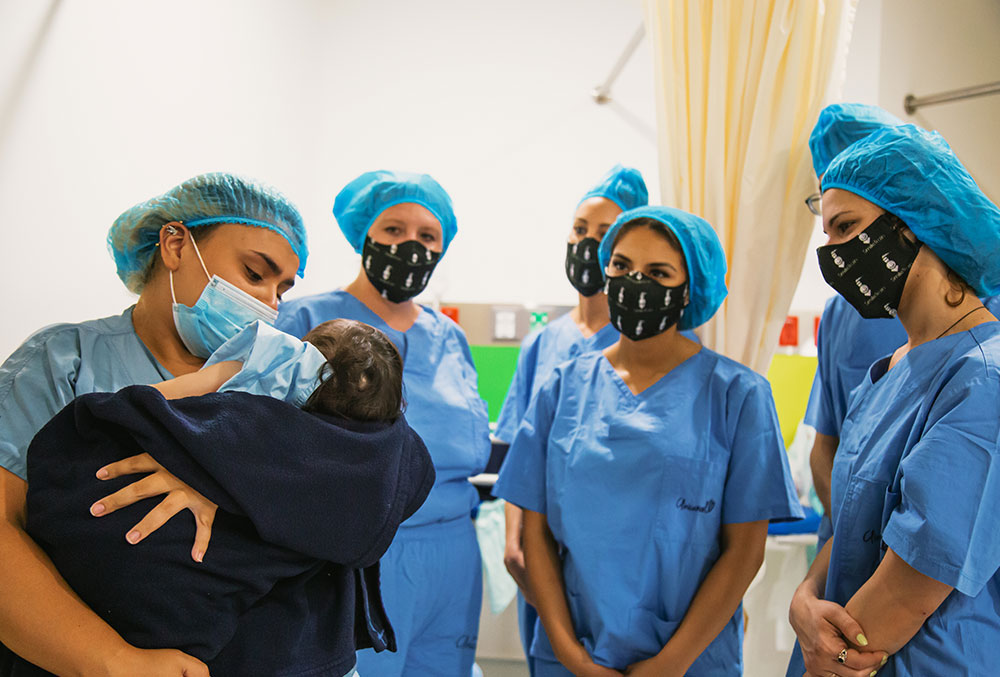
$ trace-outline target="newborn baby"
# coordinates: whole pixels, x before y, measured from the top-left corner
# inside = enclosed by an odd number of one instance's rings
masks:
[[[259,322],[221,346],[201,371],[152,386],[133,386],[114,393],[96,393],[76,398],[37,434],[28,452],[27,530],[45,550],[73,589],[130,643],[143,648],[176,648],[207,662],[213,674],[346,674],[353,665],[355,648],[394,649],[394,640],[380,601],[377,564],[402,522],[420,507],[433,485],[434,471],[426,448],[402,415],[402,360],[392,343],[378,330],[354,321],[336,320],[319,325],[302,342]],[[121,537],[163,497],[151,498],[97,519],[87,513],[88,505],[135,480],[135,476],[98,482],[93,475],[99,467],[144,452],[218,506],[211,542],[201,563],[190,559],[194,522],[178,515],[134,547]],[[306,657],[295,649],[304,631],[330,638]]]

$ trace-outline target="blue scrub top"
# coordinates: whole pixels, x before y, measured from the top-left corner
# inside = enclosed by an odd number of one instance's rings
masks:
[[[899,319],[865,319],[839,294],[827,301],[819,325],[817,346],[818,364],[804,421],[822,434],[838,437],[847,411],[851,392],[863,381],[870,367],[876,360],[889,355],[907,342],[907,335]],[[987,309],[995,315],[1000,316],[1000,295],[981,299]]]
[[[499,416],[495,435],[498,439],[508,442],[512,440],[532,398],[558,364],[580,354],[594,350],[602,350],[617,341],[619,333],[610,322],[590,337],[584,337],[568,313],[556,319],[540,330],[530,333],[522,342],[516,369]]]
[[[534,398],[511,446],[493,493],[524,508],[545,514],[560,551],[567,598],[578,637],[597,664],[618,669],[658,653],[672,636],[700,585],[719,556],[722,524],[803,517],[791,479],[768,382],[751,370],[704,347],[638,396],[633,395],[601,352],[590,352],[558,366]],[[741,675],[742,613],[738,610],[690,670],[687,675]],[[556,660],[539,620],[530,655],[551,661]]]
[[[0,466],[26,480],[26,454],[29,443],[37,431],[77,395],[95,392],[113,392],[127,386],[154,384],[173,377],[155,359],[136,334],[132,321],[132,307],[120,315],[74,324],[58,324],[47,327],[30,336],[0,367]]]
[[[1000,656],[1000,620],[996,611],[1000,606],[1000,543],[995,526],[1000,507],[1000,323],[992,322],[915,347],[888,372],[888,357],[876,363],[852,397],[834,464],[832,483],[833,542],[825,597],[843,606],[872,575],[888,547],[922,574],[956,588],[913,637],[878,674],[910,676],[995,673]]]
[[[338,290],[288,301],[280,306],[276,327],[299,338],[324,321],[339,318],[358,320],[383,331],[395,344],[404,361],[403,380],[406,418],[410,426],[421,436],[433,460],[436,476],[434,487],[424,504],[403,526],[412,527],[469,516],[478,502],[478,493],[467,479],[484,471],[490,452],[487,406],[477,390],[477,375],[465,334],[457,324],[442,314],[424,306],[415,323],[406,333],[394,330],[360,301],[346,291]]]
[[[839,294],[827,301],[820,321],[817,344],[818,364],[813,386],[816,396],[811,395],[804,421],[823,435],[838,437],[845,416],[851,391],[860,384],[873,362],[892,353],[907,342],[907,335],[899,319],[865,319]]]

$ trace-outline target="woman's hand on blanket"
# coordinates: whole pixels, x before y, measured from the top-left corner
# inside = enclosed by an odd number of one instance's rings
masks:
[[[129,646],[125,652],[114,657],[107,671],[108,677],[131,677],[138,675],[153,677],[210,677],[209,669],[203,662],[179,651],[171,649],[145,650]]]
[[[208,547],[217,506],[167,471],[148,454],[142,453],[105,466],[97,471],[97,478],[104,480],[139,473],[151,473],[145,477],[100,500],[91,506],[91,513],[96,516],[106,515],[144,499],[165,494],[165,498],[126,534],[126,541],[135,544],[159,528],[177,514],[186,509],[191,511],[195,517],[196,533],[191,557],[196,561],[201,562]]]

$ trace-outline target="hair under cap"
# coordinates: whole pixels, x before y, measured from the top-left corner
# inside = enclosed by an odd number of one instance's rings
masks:
[[[450,196],[430,175],[386,170],[379,170],[364,173],[346,185],[335,198],[333,213],[342,232],[357,254],[361,253],[365,237],[377,217],[389,207],[404,203],[413,203],[424,207],[439,221],[442,231],[444,253],[457,232],[457,224]]]
[[[648,192],[641,173],[636,169],[617,164],[606,173],[597,184],[586,193],[580,201],[580,203],[590,198],[599,197],[613,201],[624,211],[647,205],[648,201]]]
[[[909,229],[955,272],[967,282],[980,297],[991,296],[1000,292],[1000,210],[982,191],[940,134],[907,124],[880,130],[857,142],[835,158],[824,176],[821,190],[842,189],[861,197],[902,219]]]
[[[727,295],[725,280],[727,269],[725,254],[717,235],[712,227],[706,220],[678,209],[660,206],[647,206],[623,212],[607,232],[599,247],[599,262],[605,274],[613,252],[613,247],[618,233],[625,224],[638,218],[648,218],[658,221],[674,233],[680,243],[687,270],[690,300],[678,323],[680,329],[692,329],[705,323],[715,314]]]
[[[248,178],[226,173],[206,173],[192,178],[160,195],[140,203],[127,210],[116,219],[108,232],[107,245],[116,265],[118,276],[132,293],[141,293],[152,266],[161,228],[168,223],[176,221],[193,230],[203,226],[227,223],[233,223],[269,229],[286,239],[299,260],[298,276],[303,277],[308,256],[307,237],[301,217],[295,206],[277,190]]]
[[[864,138],[873,132],[885,128],[904,124],[903,121],[877,106],[857,103],[837,103],[825,107],[821,112],[809,138],[809,144],[814,170],[818,179],[824,175],[833,159],[850,145]]]

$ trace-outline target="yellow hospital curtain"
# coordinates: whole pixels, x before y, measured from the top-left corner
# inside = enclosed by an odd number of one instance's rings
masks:
[[[839,95],[857,0],[645,0],[645,24],[652,43],[655,63],[661,193],[663,203],[703,217],[714,226],[725,248],[729,268],[727,301],[713,319],[697,331],[705,345],[764,373],[768,367],[801,272],[810,236],[817,223],[802,200],[817,189],[807,139],[822,106]]]

